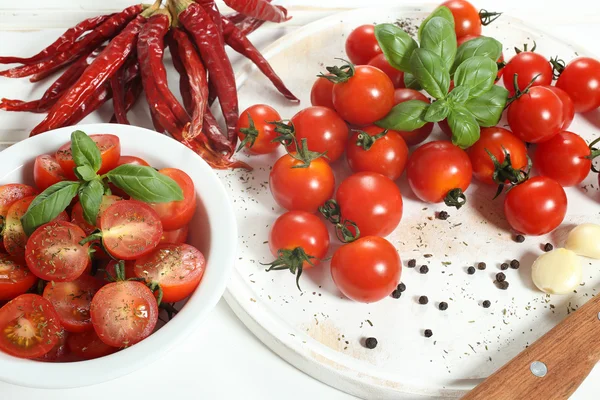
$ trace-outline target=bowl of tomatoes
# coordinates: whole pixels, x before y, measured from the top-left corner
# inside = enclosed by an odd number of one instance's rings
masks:
[[[62,128],[27,139],[3,151],[0,167],[0,213],[2,225],[2,243],[0,251],[0,380],[19,385],[43,388],[81,387],[117,378],[157,359],[194,330],[223,294],[234,259],[237,236],[237,228],[231,203],[220,181],[210,167],[196,154],[171,138],[146,129],[125,125],[96,124]],[[79,374],[84,367],[91,373]]]

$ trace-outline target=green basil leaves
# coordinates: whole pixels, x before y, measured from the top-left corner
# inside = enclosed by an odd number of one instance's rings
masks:
[[[423,21],[419,27],[418,32],[418,38],[422,43],[423,37],[423,29],[431,19],[438,17],[442,18],[449,22],[454,30],[455,25],[454,18],[449,8],[445,6],[441,6],[436,9]]]
[[[494,62],[498,60],[502,53],[502,44],[498,41],[489,37],[481,36],[467,41],[458,47],[454,63],[451,69],[451,74],[454,74],[454,72],[463,62],[472,57],[480,56],[489,58]]]
[[[390,65],[399,70],[406,72],[410,72],[410,60],[412,53],[418,46],[417,42],[399,27],[393,24],[379,24],[375,26],[375,35],[386,58]]]
[[[469,89],[469,97],[476,97],[485,92],[489,91],[494,84],[498,71],[497,63],[489,58],[481,56],[475,56],[464,61],[455,71],[454,80],[456,87],[465,87]]]
[[[497,125],[500,120],[508,99],[509,93],[505,88],[495,85],[490,90],[475,98],[468,99],[465,105],[466,108],[476,119],[481,127],[491,127]]]
[[[431,95],[437,99],[444,98],[448,92],[450,84],[450,76],[448,71],[444,66],[442,58],[430,50],[419,48],[414,51],[411,57],[410,62],[412,72],[421,87]]]
[[[128,164],[124,164],[107,173],[106,176],[110,182],[123,190],[134,199],[146,202],[151,202],[158,203],[183,200],[183,192],[179,185],[172,179],[159,173],[153,168],[143,166]]]
[[[429,104],[419,100],[409,100],[395,106],[385,118],[376,122],[376,125],[385,129],[389,129],[403,131],[412,131],[421,127],[427,123],[425,117]]]
[[[73,159],[76,165],[80,167],[83,166],[89,166],[95,173],[101,168],[101,153],[96,144],[90,137],[83,132],[78,130],[73,132],[71,136],[71,150]]]
[[[79,194],[79,198],[83,211],[84,218],[90,225],[95,226],[105,190],[103,184],[98,180],[93,180],[84,184],[81,188]]]
[[[421,48],[429,50],[441,57],[444,66],[447,71],[453,65],[457,49],[457,41],[453,25],[445,19],[441,17],[434,17],[427,22],[422,30],[421,43]]]
[[[40,226],[49,222],[56,218],[61,212],[65,210],[77,193],[80,186],[80,182],[63,181],[49,187],[36,197],[30,204],[26,213],[21,219],[21,221],[25,234],[29,236]]]

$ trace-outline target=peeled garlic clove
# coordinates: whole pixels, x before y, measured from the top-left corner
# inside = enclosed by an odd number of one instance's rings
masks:
[[[579,257],[572,251],[563,248],[559,248],[539,256],[533,264],[532,269],[532,278],[534,283],[541,291],[551,294],[565,294],[570,292],[576,288],[582,281],[582,269]]]
[[[600,260],[600,225],[585,223],[574,228],[569,234],[564,248],[571,250],[579,255]]]

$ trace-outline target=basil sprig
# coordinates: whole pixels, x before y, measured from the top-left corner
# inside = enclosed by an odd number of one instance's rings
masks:
[[[25,214],[21,219],[24,231],[28,235],[34,232],[38,227],[51,221],[67,208],[73,199],[78,195],[82,207],[85,220],[92,225],[95,225],[102,201],[102,197],[109,192],[108,181],[114,184],[133,198],[140,201],[158,203],[183,200],[183,191],[174,180],[159,173],[151,167],[124,164],[103,175],[98,175],[102,162],[101,153],[94,141],[82,131],[74,131],[71,136],[71,153],[76,166],[74,171],[79,181],[62,181],[51,186],[45,190],[33,200]]]

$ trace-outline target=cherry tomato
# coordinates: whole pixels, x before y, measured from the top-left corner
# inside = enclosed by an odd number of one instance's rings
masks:
[[[309,166],[304,168],[298,167],[304,163],[294,158],[290,155],[286,154],[279,159],[274,165],[269,177],[269,183],[271,192],[276,202],[282,207],[288,210],[300,210],[314,213],[324,202],[332,197],[335,186],[335,180],[333,172],[327,161],[321,157],[311,161]]]
[[[322,153],[326,152],[325,159],[330,162],[334,162],[341,157],[345,149],[349,131],[345,122],[334,110],[325,107],[313,106],[302,110],[292,117],[291,122],[294,128],[296,138],[299,142],[306,137],[308,146],[311,151]],[[296,151],[296,147],[293,143],[288,149],[288,151]]]
[[[556,83],[556,87],[564,90],[573,101],[576,112],[586,112],[591,111],[600,107],[600,61],[587,57],[581,57],[575,59],[568,64],[562,72]]]
[[[29,237],[26,247],[25,256],[29,269],[38,277],[45,280],[59,282],[70,282],[82,275],[90,262],[88,253],[89,243],[80,246],[79,242],[85,238],[85,232],[75,224],[64,221],[56,221],[41,226]]]
[[[563,117],[564,121],[561,130],[566,130],[571,124],[574,118],[575,110],[573,102],[569,95],[563,90],[555,86],[545,86],[558,96],[562,103],[563,107]]]
[[[278,148],[279,142],[272,142],[277,136],[275,130],[275,126],[272,122],[281,120],[280,114],[273,108],[264,104],[257,104],[251,106],[241,113],[236,128],[237,135],[250,154],[267,154],[272,152]]]
[[[473,169],[473,175],[482,182],[488,184],[495,184],[493,177],[495,169],[493,162],[487,151],[489,151],[502,164],[505,159],[505,150],[510,155],[512,167],[517,170],[525,168],[528,162],[527,157],[527,149],[525,143],[507,130],[499,127],[493,127],[489,128],[481,128],[480,139],[472,146],[467,150]]]
[[[17,357],[26,358],[33,358],[40,357],[47,353],[55,346],[59,339],[59,335],[62,329],[60,325],[58,316],[50,302],[41,296],[33,294],[23,294],[10,301],[0,309],[0,350]]]
[[[372,172],[359,172],[345,179],[338,188],[336,194],[336,199],[340,207],[342,218],[353,222],[358,226],[361,236],[387,236],[397,227],[401,220],[403,209],[403,201],[401,193],[397,185],[390,179],[380,174]]]
[[[38,278],[28,269],[24,261],[6,254],[0,254],[0,300],[10,300],[19,295],[23,294],[36,283]]]
[[[26,197],[34,196],[38,194],[37,190],[30,186],[22,184],[8,184],[0,186],[0,217],[5,220],[10,206],[17,201],[22,199]]]
[[[158,318],[158,305],[153,293],[146,285],[137,281],[117,281],[104,286],[93,297],[90,310],[92,323],[95,331],[101,341],[110,346],[117,347],[128,347],[148,337],[155,328]]]
[[[316,106],[320,106],[329,108],[334,109],[332,94],[334,83],[327,79],[323,78],[317,78],[311,89],[311,93],[310,95],[311,101],[311,105]]]
[[[43,297],[50,301],[58,315],[61,324],[68,332],[83,332],[89,330],[93,330],[90,314],[90,306],[92,299],[95,294],[105,283],[98,278],[88,275],[83,275],[73,281],[65,282],[51,282],[46,285],[43,293]]]
[[[141,158],[135,156],[125,155],[121,155],[115,167],[122,165],[131,164],[129,165],[147,166],[151,166],[148,162]]]
[[[67,347],[74,355],[85,360],[95,359],[109,355],[119,350],[118,348],[107,345],[100,339],[94,330],[86,331],[87,332],[69,334],[67,341]]]
[[[133,260],[152,251],[159,243],[163,233],[163,228],[161,224],[160,219],[156,211],[147,204],[136,200],[124,200],[115,203],[108,207],[101,216],[100,223],[103,244],[106,250],[115,258],[125,260]]]
[[[538,143],[548,140],[559,133],[564,122],[563,105],[559,97],[546,87],[534,86],[526,93],[511,103],[508,109],[507,117],[508,123],[513,133],[525,142]]]
[[[42,191],[58,182],[67,180],[65,174],[60,165],[53,156],[47,154],[36,157],[34,164],[34,179],[36,187]]]
[[[184,227],[175,230],[169,231],[163,231],[163,235],[160,242],[163,243],[171,243],[176,244],[185,243],[187,240],[189,228],[189,225],[185,225]]]
[[[437,203],[444,201],[450,191],[457,188],[465,192],[471,183],[472,169],[470,159],[465,152],[448,141],[432,141],[418,148],[409,159],[407,167],[407,174],[409,185],[417,197],[423,201]]]
[[[434,125],[433,123],[426,123],[424,126],[413,131],[397,131],[405,141],[408,146],[412,146],[423,142],[432,132]],[[400,88],[395,90],[394,97],[394,106],[409,100],[419,100],[430,104],[430,100],[424,95],[416,90],[405,88]]]
[[[21,199],[13,203],[8,210],[4,224],[3,239],[4,247],[9,254],[16,257],[23,258],[25,254],[25,249],[27,242],[27,236],[24,231],[21,222],[21,217],[23,217],[27,211],[30,204],[34,199],[34,196],[29,196]],[[62,211],[54,221],[68,221],[69,218],[66,212]]]
[[[542,176],[530,178],[530,179],[514,187],[507,193],[504,204],[504,211],[507,219],[512,228],[519,232],[529,235],[542,235],[550,232],[557,228],[563,221],[567,210],[567,198],[564,190],[560,184],[550,178]]]
[[[507,64],[504,68],[503,81],[505,88],[510,91],[511,96],[515,94],[514,79],[515,74],[518,75],[517,80],[518,86],[521,91],[525,89],[535,77],[534,86],[545,86],[551,84],[553,76],[552,67],[548,60],[538,53],[527,51],[523,51],[514,56]]]
[[[102,199],[95,225],[90,225],[85,219],[83,212],[83,208],[80,202],[77,202],[73,207],[71,214],[71,222],[80,227],[84,231],[86,236],[91,234],[94,231],[100,226],[100,217],[105,210],[111,205],[118,201],[123,200],[121,197],[112,195],[104,195]]]
[[[467,35],[476,36],[481,36],[482,25],[478,11],[470,2],[463,0],[450,0],[442,3],[441,5],[449,8],[454,18],[455,26],[455,32],[458,39]]]
[[[335,284],[344,295],[353,300],[366,303],[376,302],[390,295],[400,280],[401,276],[401,261],[397,251],[393,245],[385,239],[377,236],[365,236],[342,246],[334,253],[331,263],[331,273]]]
[[[366,64],[374,57],[382,52],[382,51],[375,36],[374,25],[370,24],[366,24],[358,27],[349,34],[346,40],[345,49],[349,59],[353,64],[360,65]]]
[[[361,126],[371,124],[380,119],[386,116],[394,105],[394,87],[392,82],[386,74],[377,68],[367,65],[356,66],[354,75],[345,82],[335,84],[333,90],[333,103],[336,110],[342,118],[352,124]]]
[[[408,148],[404,140],[398,131],[390,130],[383,136],[371,143],[372,139],[365,140],[365,134],[372,138],[383,133],[383,129],[373,125],[354,132],[347,144],[347,160],[351,170],[354,172],[361,172],[366,171],[379,173],[387,177],[392,180],[398,179],[402,174],[405,168],[408,157]]]
[[[164,229],[169,231],[178,229],[190,223],[196,210],[196,194],[193,181],[184,171],[174,168],[165,168],[158,171],[161,174],[171,178],[180,186],[183,192],[184,199],[180,201],[175,201],[164,203],[151,203],[150,205],[157,213]]]
[[[591,154],[590,150],[586,142],[578,135],[572,132],[566,131],[562,131],[551,139],[538,145],[535,153],[534,164],[541,175],[546,176],[554,180],[564,187],[577,185],[583,181],[588,175],[591,168],[592,160],[585,158]]]
[[[121,150],[119,138],[117,136],[108,134],[98,134],[89,136],[97,145],[101,154],[101,166],[98,172],[99,174],[103,174],[115,168],[119,162]],[[77,179],[74,170],[76,166],[71,154],[71,144],[70,142],[60,147],[55,156],[56,159],[62,168],[66,177],[72,180]]]
[[[388,62],[384,54],[383,53],[376,56],[369,61],[368,65],[378,68],[384,72],[388,76],[392,82],[395,88],[404,88],[404,72],[396,69]]]
[[[67,346],[66,342],[69,335],[63,328],[61,331],[57,333],[58,339],[56,343],[53,348],[42,356],[34,359],[41,361],[48,362],[67,362],[72,361],[70,352]]]

